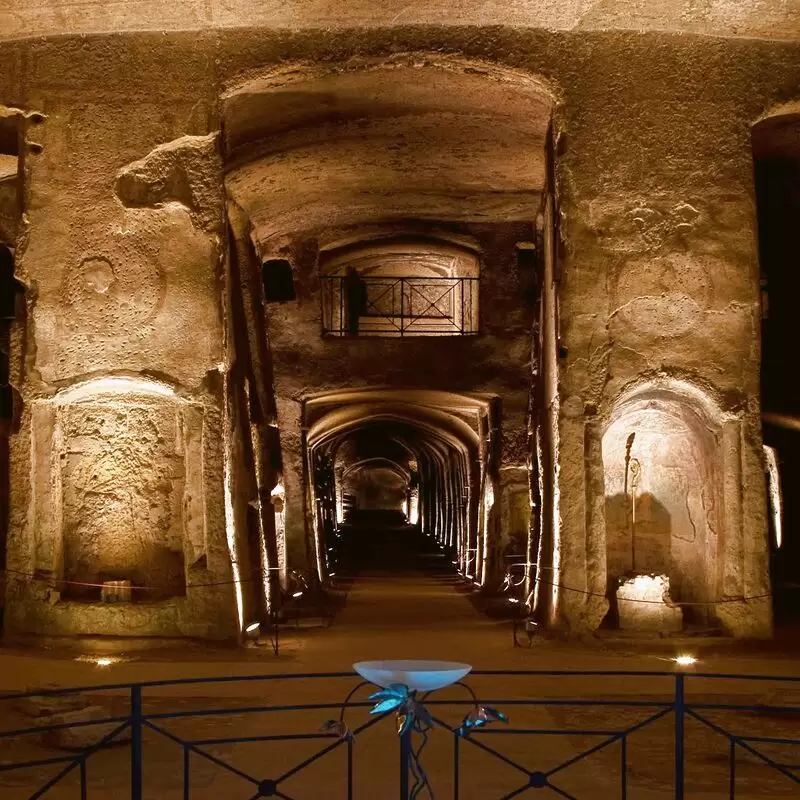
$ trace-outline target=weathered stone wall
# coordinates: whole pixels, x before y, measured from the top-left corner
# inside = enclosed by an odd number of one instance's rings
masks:
[[[73,597],[100,595],[78,583],[97,583],[106,580],[131,580],[135,585],[152,587],[148,592],[148,599],[185,594],[182,517],[185,477],[182,453],[182,430],[173,410],[116,402],[87,403],[65,407],[60,418],[61,460],[60,481],[62,492],[64,578],[74,583],[63,593]]]
[[[749,125],[770,105],[770,91],[757,78],[759,60],[739,59],[737,70],[727,71],[714,51],[737,45],[717,43],[707,49],[688,43],[671,51],[662,40],[646,63],[631,52],[628,66],[646,77],[621,91],[620,76],[603,64],[579,102],[565,102],[566,151],[560,161],[562,199],[562,335],[568,354],[562,367],[562,402],[572,408],[561,429],[563,523],[568,531],[582,524],[585,504],[563,501],[585,495],[585,474],[577,456],[584,453],[583,415],[611,407],[623,387],[663,374],[681,376],[719,400],[722,410],[738,418],[743,426],[742,462],[743,506],[726,511],[728,528],[742,527],[736,536],[753,548],[738,571],[737,588],[727,587],[722,596],[755,596],[768,592],[767,555],[758,413],[759,310]],[[584,560],[573,549],[565,557],[564,583],[582,588],[586,573]],[[763,599],[749,606],[751,628],[739,618],[738,632],[769,630],[769,610]],[[589,588],[602,591],[603,576],[589,572]],[[647,67],[656,61],[665,80],[653,82]],[[791,89],[785,83],[771,99],[779,99]],[[575,594],[566,596],[565,603],[584,604]],[[745,91],[741,76],[750,75],[749,89]],[[576,538],[567,547],[583,549]],[[608,133],[598,141],[598,127]],[[581,120],[571,118],[580,107]]]
[[[138,190],[117,181],[118,171],[166,143],[217,131],[216,99],[227,84],[247,72],[292,59],[343,61],[355,55],[435,51],[505,64],[546,78],[557,92],[556,125],[563,136],[557,161],[561,220],[560,317],[565,354],[561,361],[560,479],[563,582],[578,589],[606,589],[588,551],[587,468],[587,425],[608,412],[625,386],[662,373],[678,376],[706,390],[740,425],[739,447],[724,451],[737,463],[724,474],[740,476],[739,537],[731,537],[722,583],[731,595],[762,594],[768,584],[758,396],[758,299],[749,125],[770,107],[793,98],[800,83],[800,46],[787,41],[797,24],[782,25],[778,4],[712,3],[682,17],[683,6],[665,5],[659,20],[620,10],[615,25],[651,28],[649,33],[587,30],[606,23],[614,7],[605,3],[562,23],[575,31],[444,26],[441,19],[462,20],[451,5],[433,21],[428,8],[392,9],[391,18],[364,15],[364,28],[324,30],[325,13],[315,18],[305,6],[302,31],[291,7],[265,24],[292,25],[294,30],[254,29],[15,40],[0,44],[0,104],[42,111],[48,118],[37,132],[43,151],[27,159],[26,221],[19,239],[19,272],[28,285],[32,316],[26,346],[25,418],[13,444],[11,536],[19,540],[31,526],[31,404],[82,377],[110,372],[161,375],[218,409],[221,401],[203,390],[205,375],[225,360],[217,276],[219,246],[205,213],[198,213],[180,175],[194,166],[171,166],[159,189]],[[504,278],[500,261],[482,306],[496,314],[482,339],[435,344],[447,357],[423,374],[427,342],[382,342],[380,364],[373,342],[325,342],[319,337],[313,247],[296,258],[305,300],[270,314],[280,422],[288,430],[282,442],[289,463],[300,455],[298,391],[340,385],[345,362],[348,384],[399,382],[525,394],[529,348],[516,277]],[[17,4],[3,10],[6,36],[53,28],[140,25],[142,8],[165,29],[159,14],[172,13],[172,25],[214,25],[214,17],[194,17],[195,6],[126,4],[126,16],[77,15],[91,7]],[[766,605],[735,605],[724,612],[738,633],[762,633],[769,627]],[[567,592],[561,612],[575,629],[597,624],[583,597]],[[674,28],[710,33],[774,34],[773,40],[653,33],[667,24]],[[200,159],[201,185],[220,168],[210,154]],[[506,20],[518,25],[520,4],[511,4]],[[224,539],[223,513],[211,525]],[[384,25],[413,21],[430,24],[393,28]],[[286,479],[286,496],[303,490]],[[578,7],[559,3],[557,15]],[[547,22],[532,5],[537,26]],[[524,451],[524,438],[507,449]]]
[[[206,380],[223,362],[219,273],[222,191],[214,136],[184,136],[209,132],[196,98],[163,101],[153,97],[152,84],[123,88],[125,68],[103,84],[69,58],[68,77],[56,66],[43,82],[27,69],[14,68],[23,109],[46,108],[46,121],[35,128],[36,149],[26,151],[23,200],[25,214],[17,242],[17,272],[28,288],[29,324],[14,356],[26,365],[16,382],[23,398],[21,429],[12,442],[7,632],[236,637],[238,629],[232,585],[205,587],[232,580],[225,530],[219,382]],[[75,585],[125,577],[144,589],[134,590],[134,604],[96,605],[96,589]],[[73,399],[70,387],[99,381],[98,397]],[[108,376],[131,384],[108,395],[102,383]],[[169,392],[150,392],[151,376],[167,381]]]
[[[9,0],[0,13],[0,33],[8,36],[153,30],[222,29],[246,25],[270,28],[331,28],[406,25],[439,25],[444,18],[468,25],[500,25],[558,30],[645,30],[709,35],[795,39],[800,35],[800,22],[793,3],[779,0],[652,0],[648,3],[625,0],[509,0],[505,2],[486,2],[427,0],[400,6],[385,1],[355,0],[344,6],[337,0],[326,0],[253,3],[249,0],[177,0],[169,5],[153,0],[128,0],[122,6],[114,0]]]
[[[519,224],[495,230],[490,226],[469,226],[481,245],[481,336],[473,337],[342,339],[322,337],[320,287],[315,248],[300,245],[291,252],[296,268],[297,301],[270,305],[267,312],[287,491],[290,506],[287,511],[287,535],[291,541],[303,541],[303,495],[288,484],[298,482],[302,457],[297,398],[301,395],[342,388],[376,386],[495,393],[502,397],[503,460],[517,465],[526,463],[526,419],[529,387],[530,331],[533,321],[532,286],[535,276],[517,271],[515,242],[531,239],[531,226]]]
[[[230,553],[218,531],[222,518],[222,459],[215,441],[220,421],[213,410],[171,395],[161,385],[127,379],[103,379],[80,384],[51,398],[30,401],[30,426],[23,429],[31,444],[31,504],[24,529],[12,531],[8,549],[9,581],[7,628],[11,631],[54,635],[76,633],[90,634],[235,637],[237,630],[231,588],[220,584],[231,580]],[[112,580],[129,580],[133,586],[132,602],[111,606],[100,603],[100,583]]]

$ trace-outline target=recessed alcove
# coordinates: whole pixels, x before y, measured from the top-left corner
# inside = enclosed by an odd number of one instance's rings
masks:
[[[36,576],[35,582],[19,578],[14,589],[22,600],[14,607],[15,621],[38,633],[67,634],[230,637],[233,623],[231,560],[217,526],[224,504],[222,493],[210,491],[203,478],[214,470],[222,479],[218,419],[201,403],[185,397],[172,384],[143,377],[107,376],[80,382],[30,404],[31,430],[42,438],[31,459],[31,526],[26,549],[12,552],[15,574]],[[47,591],[48,603],[42,604],[36,598]]]
[[[722,494],[719,428],[694,399],[673,389],[652,387],[643,389],[616,406],[602,440],[602,452],[605,487],[606,562],[609,584],[613,589],[621,578],[637,575],[668,575],[671,600],[688,604],[683,611],[686,622],[705,623],[708,617],[708,606],[701,605],[711,600],[717,585],[717,557],[721,518]]]
[[[140,397],[90,400],[62,409],[59,422],[63,446],[60,454],[62,497],[65,599],[100,601],[103,582],[129,580],[133,586],[132,600],[158,600],[186,594],[181,509],[185,491],[185,469],[180,440],[181,432],[175,408],[156,405]]]

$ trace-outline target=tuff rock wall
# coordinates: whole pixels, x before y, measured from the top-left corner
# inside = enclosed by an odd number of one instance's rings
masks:
[[[63,574],[76,530],[76,508],[93,509],[93,537],[131,537],[146,526],[154,542],[161,584],[182,564],[185,581],[203,584],[231,581],[231,521],[242,518],[251,491],[245,446],[225,448],[223,419],[231,416],[220,373],[230,374],[235,359],[225,307],[223,210],[218,99],[226,86],[252,71],[293,61],[336,62],[410,52],[497,63],[539,76],[553,89],[557,133],[559,360],[559,515],[553,537],[561,583],[574,589],[553,596],[555,622],[576,631],[593,629],[606,612],[604,438],[631,395],[655,385],[679,402],[685,384],[700,392],[713,440],[725,529],[716,532],[719,564],[709,596],[747,597],[768,591],[766,525],[758,398],[759,317],[750,125],[770,110],[796,97],[800,83],[800,44],[779,3],[665,5],[655,18],[618,10],[631,4],[513,4],[492,17],[417,6],[381,13],[348,8],[348,25],[330,9],[300,11],[282,4],[282,17],[196,11],[199,5],[126,4],[125,12],[98,4],[38,5],[18,2],[0,13],[0,104],[44,114],[26,153],[22,218],[16,243],[17,274],[27,287],[28,318],[20,346],[25,361],[16,385],[23,401],[18,430],[11,438],[11,505],[5,618],[8,632],[131,633],[174,635],[236,636],[241,602],[230,584],[112,610],[63,598],[56,582]],[[765,635],[771,626],[768,602],[731,603],[718,615],[738,635]],[[301,379],[303,346],[276,374],[275,385],[314,389]],[[486,352],[518,376],[516,353]],[[142,494],[131,476],[142,469],[157,487]],[[108,389],[91,383],[111,376],[133,380]],[[327,382],[351,383],[331,361]],[[158,24],[158,33],[140,30],[143,16]],[[125,461],[128,443],[147,453]],[[107,438],[108,416],[124,417]],[[121,525],[117,508],[133,516]],[[157,498],[151,509],[136,498]]]

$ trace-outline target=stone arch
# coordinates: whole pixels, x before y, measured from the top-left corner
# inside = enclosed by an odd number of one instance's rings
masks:
[[[180,509],[185,491],[185,463],[181,445],[184,401],[166,383],[125,377],[106,377],[83,382],[64,389],[54,396],[56,435],[65,445],[60,453],[62,490],[62,554],[66,596],[75,599],[100,599],[99,584],[111,580],[129,580],[135,586],[148,586],[147,599],[162,599],[186,594],[185,563]]]
[[[303,228],[322,235],[354,225],[389,224],[394,220],[479,219],[530,219],[539,205],[539,193],[545,182],[544,144],[556,97],[545,81],[528,72],[441,54],[412,53],[381,59],[354,58],[342,63],[320,65],[294,64],[233,82],[222,95],[227,192],[250,222],[253,238],[265,254],[280,240]],[[305,175],[301,185],[295,181],[298,174]]]
[[[685,380],[661,377],[637,383],[616,398],[601,421],[601,449],[605,502],[605,531],[602,556],[608,585],[612,592],[620,579],[640,575],[668,575],[671,600],[684,604],[684,623],[706,625],[715,618],[714,607],[706,604],[721,597],[725,550],[741,528],[741,518],[725,491],[741,470],[739,449],[740,423],[735,416],[723,412],[706,391]]]
[[[305,402],[302,422],[291,397],[306,396],[307,388],[334,394],[350,377],[338,367],[349,351],[365,371],[359,381],[375,386],[385,380],[395,387],[477,388],[494,393],[494,363],[482,362],[473,377],[462,375],[455,357],[438,373],[421,365],[433,362],[433,344],[420,335],[410,347],[393,342],[391,375],[375,376],[376,344],[365,340],[350,350],[337,346],[336,336],[324,336],[323,268],[341,247],[375,248],[407,238],[416,243],[437,243],[436,253],[458,251],[480,266],[487,307],[511,306],[520,286],[530,298],[535,280],[534,269],[515,271],[514,244],[529,240],[548,185],[548,144],[556,94],[547,82],[526,71],[439,53],[405,53],[386,58],[357,58],[315,65],[301,62],[250,73],[229,83],[220,98],[225,192],[237,221],[234,237],[254,248],[254,261],[282,258],[292,263],[297,296],[292,304],[270,306],[264,315],[279,388],[276,405],[285,488],[286,562],[324,571],[315,538],[307,453],[314,423],[312,399]],[[525,456],[521,446],[510,457],[516,470],[499,473],[503,434],[487,427],[479,435],[495,449],[493,490],[482,471],[467,502],[481,529],[480,547],[489,548],[486,527],[500,528],[499,516],[475,511],[490,503],[492,490],[503,504],[511,474],[517,487]],[[530,327],[537,312],[532,301],[511,323],[503,313],[477,313],[478,303],[463,297],[454,307],[467,309],[488,340],[514,340],[521,365],[530,348]],[[503,395],[503,427],[523,444],[528,403],[523,379],[518,390]],[[380,424],[409,424],[404,408],[380,419]],[[290,368],[287,362],[298,341],[307,343],[302,361]],[[427,421],[416,413],[413,420],[417,429]],[[443,510],[438,525],[453,523]],[[430,452],[430,463],[439,463],[442,454]],[[458,332],[479,332],[459,323]],[[310,375],[301,364],[318,365]]]
[[[40,444],[32,450],[32,504],[26,533],[9,552],[9,562],[17,576],[9,590],[17,600],[11,607],[10,628],[36,633],[129,636],[205,636],[222,639],[237,637],[239,629],[231,560],[217,555],[225,550],[225,528],[218,525],[222,501],[207,478],[217,469],[221,481],[222,463],[214,463],[215,447],[210,440],[220,425],[214,410],[179,393],[178,388],[164,381],[129,374],[94,377],[62,388],[52,396],[29,402],[30,426]],[[49,603],[41,603],[41,585],[23,577],[31,575],[50,582]]]
[[[482,448],[480,415],[488,413],[487,400],[448,392],[404,391],[366,388],[362,390],[345,390],[315,397],[307,400],[306,417],[309,421],[306,440],[309,475],[314,476],[326,465],[338,470],[337,481],[341,481],[347,471],[363,463],[392,461],[390,467],[403,481],[407,490],[408,512],[414,511],[412,525],[418,525],[444,548],[448,548],[463,574],[483,583],[489,568],[487,562],[494,539],[487,527],[488,511],[484,512],[488,482],[487,452]],[[323,580],[328,568],[326,555],[330,547],[325,530],[325,520],[314,517],[313,548],[317,555],[317,570]],[[312,476],[310,507],[315,510],[325,503],[323,481]],[[363,435],[374,448],[376,442],[385,442],[378,450],[353,446],[353,440]]]

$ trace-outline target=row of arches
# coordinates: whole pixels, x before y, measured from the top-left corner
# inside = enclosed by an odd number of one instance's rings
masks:
[[[542,283],[521,302],[520,283],[506,285],[494,295],[495,318],[484,314],[486,340],[458,353],[469,369],[459,367],[457,358],[438,360],[434,344],[424,342],[412,350],[356,351],[354,372],[319,334],[319,275],[340,275],[355,254],[374,274],[400,258],[426,275],[485,277],[483,288],[490,293],[511,269],[496,253],[534,234],[534,220],[545,199],[554,197],[551,131],[555,93],[528,74],[453,59],[401,57],[387,61],[349,64],[339,69],[304,67],[258,77],[229,88],[222,101],[225,187],[229,199],[228,308],[233,367],[225,377],[223,498],[227,546],[237,587],[253,571],[261,579],[244,599],[237,589],[239,628],[251,616],[267,613],[294,566],[307,568],[321,584],[336,570],[337,529],[346,521],[346,506],[396,511],[444,549],[463,576],[485,587],[498,577],[501,538],[497,509],[505,490],[501,467],[523,469],[518,452],[504,463],[502,432],[526,428],[530,370],[535,382],[544,380],[535,357],[529,371],[530,331],[535,324],[555,349],[558,320],[538,303]],[[662,572],[670,576],[674,599],[692,605],[697,622],[706,622],[710,599],[748,592],[742,505],[744,492],[742,411],[728,412],[695,385],[662,376],[649,376],[584,420],[586,469],[600,476],[602,514],[587,513],[585,541],[575,541],[583,527],[560,530],[558,450],[534,505],[533,527],[540,527],[548,505],[552,518],[547,536],[529,536],[526,566],[534,595],[557,616],[568,595],[557,590],[576,578],[586,592],[607,596],[609,582],[631,572]],[[267,315],[259,268],[267,262],[298,270]],[[559,424],[556,374],[552,426],[540,425],[530,439],[548,445]],[[521,375],[508,380],[491,366],[509,350]],[[203,559],[180,543],[182,574]],[[64,392],[53,406],[83,403],[87,398]],[[160,402],[182,405],[178,397],[145,390]],[[526,467],[534,470],[543,463],[531,446]],[[81,392],[109,394],[102,386],[86,385]],[[598,481],[586,479],[587,492],[597,492]],[[587,493],[586,507],[593,509],[598,498]]]
[[[373,510],[392,511],[405,523],[426,533],[441,547],[461,572],[480,584],[490,570],[489,532],[480,512],[488,501],[483,490],[492,468],[490,451],[481,435],[490,424],[491,406],[489,399],[429,391],[407,392],[392,390],[350,390],[307,400],[305,412],[310,422],[307,438],[307,450],[314,496],[314,544],[320,578],[324,580],[336,566],[331,567],[331,557],[337,558],[336,531],[358,512]]]

